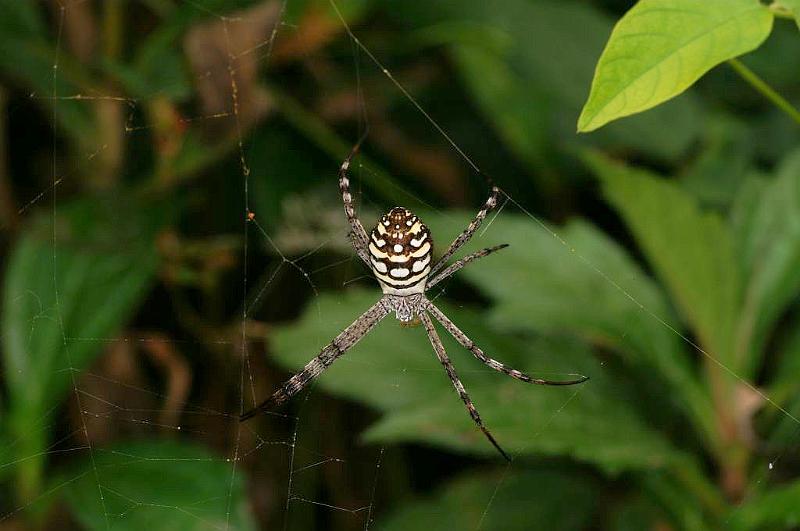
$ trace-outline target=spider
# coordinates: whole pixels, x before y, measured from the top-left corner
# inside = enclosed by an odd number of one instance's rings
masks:
[[[583,376],[573,380],[555,381],[532,377],[489,357],[439,309],[426,297],[425,293],[470,263],[509,246],[504,244],[479,250],[445,267],[448,261],[474,234],[490,211],[496,207],[500,191],[498,187],[492,186],[490,194],[483,207],[460,235],[456,237],[439,260],[432,264],[433,243],[429,228],[414,214],[404,207],[395,207],[382,216],[369,235],[356,215],[349,186],[348,172],[352,159],[359,150],[360,140],[342,164],[339,171],[339,186],[346,216],[351,226],[350,239],[358,256],[371,270],[382,290],[383,296],[328,344],[301,371],[290,378],[266,400],[240,417],[241,422],[283,404],[303,389],[369,332],[393,310],[400,323],[407,325],[419,319],[425,329],[434,351],[474,422],[492,444],[507,461],[512,461],[486,427],[456,372],[435,329],[431,316],[437,320],[460,344],[490,368],[527,383],[555,386],[572,385],[586,381],[589,377]]]

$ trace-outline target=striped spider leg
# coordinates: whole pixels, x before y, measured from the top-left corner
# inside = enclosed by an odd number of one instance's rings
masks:
[[[496,186],[492,185],[490,194],[483,207],[469,224],[458,237],[456,237],[442,256],[433,267],[431,273],[434,274],[444,267],[448,261],[453,255],[460,248],[469,241],[480,226],[487,215],[491,211],[497,206],[498,198],[501,190]],[[475,255],[470,261],[481,257]],[[489,254],[490,251],[483,255]],[[460,267],[453,271],[457,271]]]
[[[349,234],[352,244],[359,258],[368,266],[370,265],[368,252],[367,248],[368,240],[367,234],[361,222],[356,215],[350,190],[350,183],[348,174],[349,168],[353,158],[357,153],[364,139],[363,135],[353,148],[350,153],[340,166],[339,175],[339,187],[342,198],[346,216],[351,226],[351,230]]]
[[[471,418],[491,443],[506,460],[510,462],[511,460],[507,453],[502,449],[490,432],[483,423],[477,410],[459,378],[450,360],[429,316],[425,312],[421,312],[420,317],[432,346],[440,362],[444,368],[456,391],[467,408]]]
[[[572,385],[581,383],[589,378],[584,376],[564,381],[553,381],[532,377],[487,356],[442,312],[426,298],[425,292],[451,276],[468,264],[508,246],[498,245],[475,252],[447,266],[448,261],[475,233],[489,212],[496,207],[500,190],[493,186],[489,197],[480,211],[459,236],[455,238],[438,262],[432,265],[433,243],[429,229],[413,212],[402,207],[394,207],[381,217],[373,229],[367,233],[355,212],[350,191],[348,172],[352,159],[359,149],[361,139],[340,167],[339,186],[347,218],[351,226],[350,237],[357,254],[370,268],[383,292],[382,298],[346,328],[298,373],[288,380],[266,400],[239,418],[243,421],[281,405],[303,389],[370,331],[392,311],[401,324],[411,323],[418,319],[422,322],[436,355],[476,425],[505,459],[511,460],[484,425],[478,412],[457,374],[434,327],[431,315],[464,347],[488,367],[523,382],[542,385]]]
[[[241,416],[239,420],[243,421],[262,413],[268,412],[270,408],[280,406],[303,389],[313,380],[378,324],[392,309],[381,298],[371,307],[323,348],[319,355],[306,364],[304,368],[288,380],[266,400]]]
[[[560,380],[556,381],[532,377],[522,372],[507,366],[501,362],[489,357],[463,332],[438,308],[433,303],[429,302],[426,305],[426,309],[445,329],[460,344],[472,353],[474,357],[489,367],[497,371],[524,382],[540,385],[556,386],[573,385],[582,383],[588,379],[588,377],[576,374],[577,378],[570,380]]]

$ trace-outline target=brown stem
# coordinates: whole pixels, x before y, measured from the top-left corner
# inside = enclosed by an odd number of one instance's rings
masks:
[[[186,403],[191,385],[192,375],[189,365],[185,359],[168,339],[160,334],[153,333],[143,343],[143,347],[152,360],[163,370],[167,381],[165,397],[162,410],[159,417],[159,422],[162,426],[169,427],[179,425],[180,413]]]

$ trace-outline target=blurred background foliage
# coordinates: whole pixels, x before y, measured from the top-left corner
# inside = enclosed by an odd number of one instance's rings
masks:
[[[158,0],[72,1],[0,0],[0,251],[3,257],[0,424],[0,528],[17,529],[558,529],[796,529],[800,522],[800,306],[800,127],[723,64],[675,100],[587,135],[576,135],[575,124],[611,26],[633,2],[618,0],[530,0],[417,2],[350,0],[335,4],[358,37],[414,99],[404,96],[353,40],[328,0]],[[510,197],[470,248],[506,242],[511,247],[464,270],[434,295],[457,324],[497,359],[537,374],[582,373],[592,379],[578,388],[532,388],[488,370],[446,337],[445,344],[486,423],[516,459],[506,467],[474,427],[419,328],[401,328],[389,318],[284,411],[240,426],[235,417],[302,365],[380,295],[348,244],[335,171],[360,133],[370,131],[354,169],[354,188],[365,225],[395,203],[414,208],[431,227],[440,247],[463,228],[486,195],[485,183],[414,106],[417,101]],[[795,104],[800,100],[800,35],[793,21],[779,19],[765,44],[741,60]]]

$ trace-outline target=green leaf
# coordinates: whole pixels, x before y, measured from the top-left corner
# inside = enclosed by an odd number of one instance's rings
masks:
[[[701,211],[695,200],[679,187],[644,170],[631,168],[611,161],[599,155],[587,155],[586,161],[603,184],[604,195],[623,218],[652,267],[668,289],[673,300],[707,352],[737,373],[742,368],[737,365],[736,346],[736,325],[741,297],[741,283],[739,265],[730,230],[716,214]]]
[[[531,470],[519,472],[482,474],[461,477],[449,482],[428,498],[408,503],[379,522],[376,528],[382,531],[424,529],[428,531],[449,531],[455,529],[473,529],[480,523],[481,528],[513,531],[517,530],[544,529],[559,531],[586,529],[591,523],[599,502],[594,483],[584,476],[552,470]]]
[[[141,531],[192,531],[220,529],[241,530],[252,530],[256,528],[246,497],[243,474],[232,474],[232,464],[226,459],[217,457],[200,447],[181,442],[163,440],[156,442],[137,442],[121,444],[109,449],[95,449],[93,459],[85,459],[75,475],[76,479],[64,490],[66,500],[73,514],[84,528],[90,530]]]
[[[623,384],[607,375],[585,346],[573,340],[521,339],[493,333],[479,314],[443,306],[444,311],[488,354],[522,370],[554,378],[565,378],[569,372],[591,375],[591,382],[571,388],[529,386],[493,371],[478,362],[443,331],[441,337],[454,364],[482,416],[498,440],[514,454],[570,455],[595,464],[612,474],[625,469],[658,468],[683,459],[682,455],[638,418]],[[384,412],[384,417],[365,434],[368,441],[419,441],[467,453],[495,457],[495,450],[475,427],[434,354],[422,327],[402,329],[391,315],[319,378],[319,388],[366,403]],[[368,293],[355,290],[321,295],[295,324],[274,331],[272,349],[276,359],[294,369],[301,367],[380,295],[376,292]]]
[[[732,530],[752,531],[765,529],[795,529],[800,523],[800,480],[795,482],[776,487],[762,495],[745,502],[734,510],[727,522],[726,527]]]
[[[738,325],[739,339],[738,352],[742,359],[737,361],[737,365],[744,368],[744,374],[751,375],[756,373],[770,333],[778,320],[800,291],[800,151],[794,151],[784,162],[778,170],[776,178],[760,191],[747,187],[741,191],[745,194],[757,194],[752,200],[752,207],[745,212],[741,211],[734,227],[739,261],[743,264],[744,298]]]
[[[641,368],[643,373],[660,375],[669,385],[671,398],[693,420],[698,432],[714,433],[714,417],[707,394],[700,386],[681,338],[658,321],[675,322],[674,315],[662,291],[615,242],[585,222],[574,221],[563,227],[550,228],[562,238],[566,245],[528,218],[504,214],[492,221],[490,231],[471,245],[475,247],[507,242],[510,247],[463,270],[458,274],[480,288],[494,302],[490,314],[490,324],[500,330],[554,333],[567,331],[618,350],[629,364]],[[423,217],[436,234],[455,234],[470,221],[468,216],[429,214]]]
[[[578,132],[590,132],[613,120],[649,109],[683,92],[705,73],[719,63],[756,49],[766,39],[772,28],[773,16],[768,9],[757,0],[641,0],[621,18],[615,27],[598,62],[589,97],[578,120]]]
[[[54,409],[71,389],[75,371],[84,370],[102,350],[104,344],[94,339],[112,337],[127,320],[145,295],[156,270],[157,260],[153,237],[166,217],[164,209],[146,209],[137,203],[122,204],[118,201],[93,198],[87,201],[59,207],[55,221],[57,243],[54,248],[52,217],[43,215],[30,226],[13,248],[5,274],[1,326],[5,380],[8,392],[7,429],[17,441],[13,449],[19,459],[20,489],[25,496],[36,492],[40,473],[49,434],[43,427],[53,420]]]

